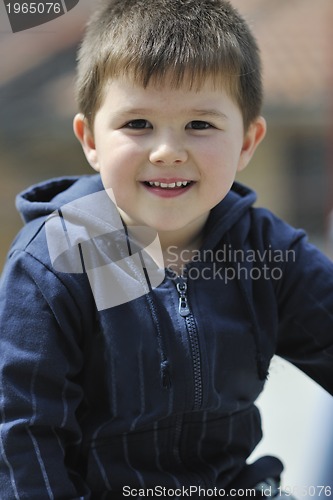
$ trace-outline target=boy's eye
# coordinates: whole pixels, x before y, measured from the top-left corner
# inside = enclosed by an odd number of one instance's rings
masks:
[[[213,127],[212,126],[210,123],[204,121],[196,120],[190,122],[187,127],[191,129],[198,130],[205,130]]]
[[[125,128],[136,129],[136,130],[139,129],[151,128],[151,125],[147,120],[143,119],[135,119],[137,120],[133,120],[127,123],[126,122]]]

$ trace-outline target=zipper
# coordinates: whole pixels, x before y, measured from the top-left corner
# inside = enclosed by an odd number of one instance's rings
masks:
[[[183,274],[175,279],[176,288],[179,296],[179,303],[178,310],[180,315],[184,318],[188,335],[192,358],[193,366],[194,390],[194,399],[193,410],[198,410],[201,408],[203,395],[202,380],[201,359],[199,341],[198,333],[193,313],[191,311],[188,300],[188,288],[186,272],[184,270]]]

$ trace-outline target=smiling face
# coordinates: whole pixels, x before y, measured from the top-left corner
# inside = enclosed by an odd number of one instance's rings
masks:
[[[82,114],[74,118],[74,130],[92,167],[100,173],[104,187],[112,188],[121,216],[127,225],[145,225],[155,229],[161,234],[167,232],[169,236],[181,232],[185,243],[201,231],[212,208],[224,198],[230,189],[237,171],[244,169],[265,133],[265,121],[261,116],[244,132],[241,111],[226,91],[216,88],[208,78],[201,90],[175,89],[170,87],[156,88],[150,84],[147,88],[140,87],[125,79],[115,79],[106,86],[104,101],[96,113],[92,132]]]

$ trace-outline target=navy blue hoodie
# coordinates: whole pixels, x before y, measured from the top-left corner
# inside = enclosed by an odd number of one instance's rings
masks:
[[[62,178],[32,187],[18,197],[18,207],[26,224],[14,242],[2,276],[0,298],[0,498],[5,500],[20,499],[92,499],[113,498],[113,492],[129,493],[129,488],[180,487],[227,488],[236,483],[248,457],[261,439],[260,415],[254,403],[264,386],[272,356],[278,354],[300,368],[329,392],[333,393],[333,264],[306,240],[305,233],[292,228],[266,210],[252,207],[255,194],[237,182],[223,201],[213,209],[206,224],[203,245],[188,264],[182,277],[167,271],[158,284],[134,299],[111,307],[99,307],[92,289],[92,281],[82,245],[73,245],[82,267],[72,272],[50,256],[47,235],[48,216],[58,214],[61,223],[62,206],[103,190],[99,175],[78,178]],[[96,237],[105,254],[113,246],[112,232],[109,239],[96,230]],[[61,230],[70,239],[72,230],[64,223]],[[110,284],[110,294],[119,286],[116,281]]]

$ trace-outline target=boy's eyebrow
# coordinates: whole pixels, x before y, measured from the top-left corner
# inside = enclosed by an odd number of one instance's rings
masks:
[[[228,117],[223,112],[215,110],[216,109],[195,109],[187,111],[190,113],[194,112],[193,113],[199,116],[209,116],[217,118],[227,119]]]
[[[228,119],[227,115],[220,111],[213,109],[185,109],[180,112],[189,115],[194,114],[198,116],[204,116],[216,118],[221,118],[225,120]],[[147,115],[153,113],[154,111],[150,109],[142,108],[129,108],[121,111],[121,115],[133,115],[131,114],[140,115]]]

